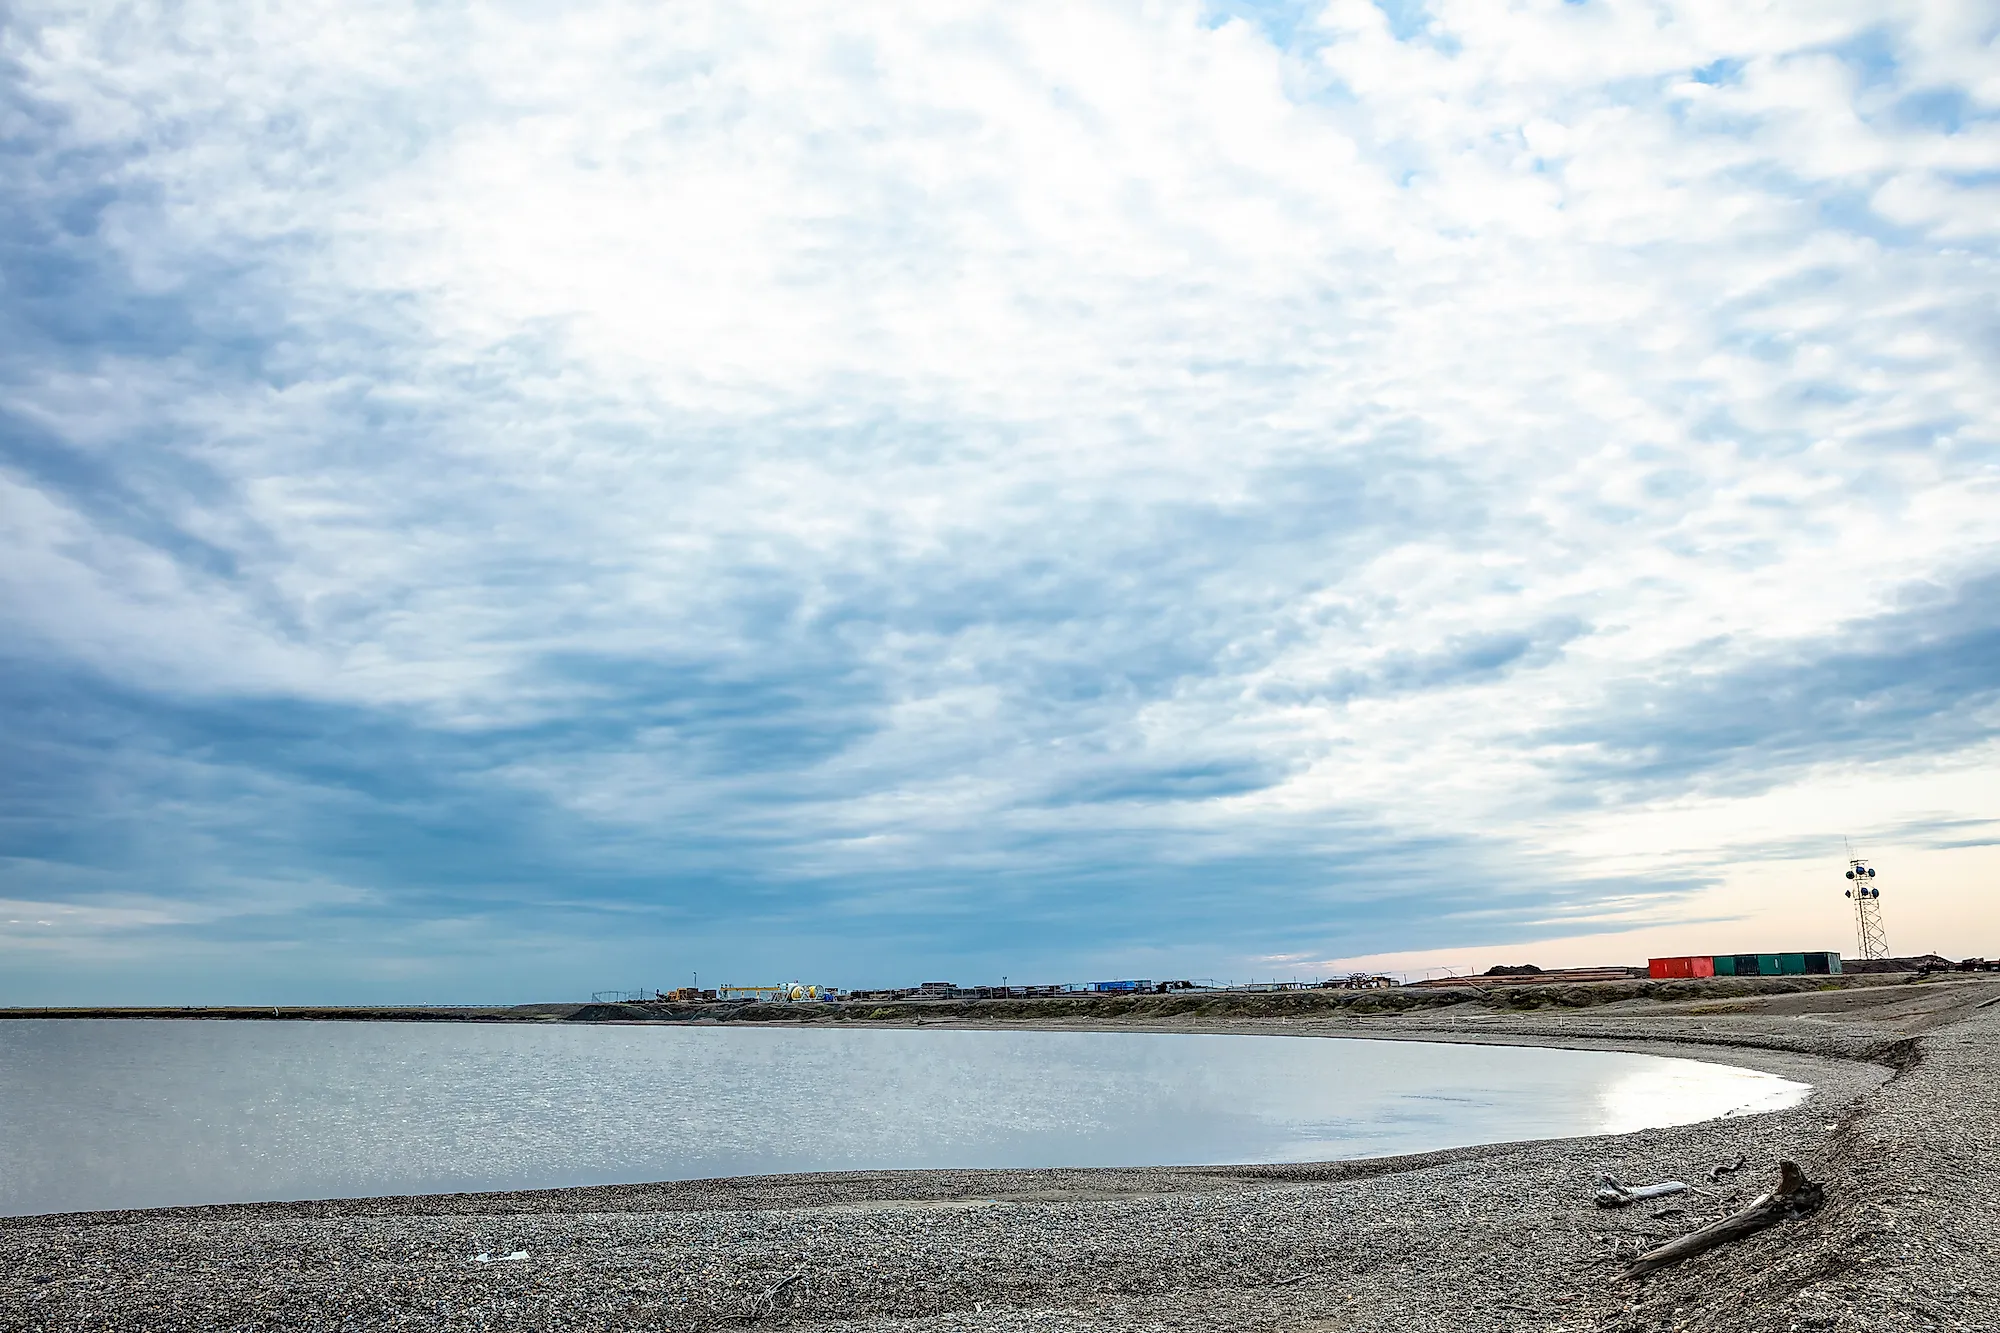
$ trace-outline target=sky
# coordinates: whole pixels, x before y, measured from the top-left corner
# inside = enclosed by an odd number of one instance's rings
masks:
[[[1638,961],[1657,953],[1852,947],[1843,840],[1875,861],[1891,951],[2000,955],[2000,13],[1980,2],[1213,3],[52,5],[23,0],[0,25],[0,1003],[501,1002],[664,985],[1267,977]]]

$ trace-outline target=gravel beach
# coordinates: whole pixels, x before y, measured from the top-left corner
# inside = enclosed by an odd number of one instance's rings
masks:
[[[1470,1002],[1415,1013],[1056,1025],[1598,1046],[1718,1060],[1813,1082],[1814,1095],[1792,1110],[1619,1136],[1487,1146],[1400,1158],[1300,1166],[834,1174],[493,1194],[211,1207],[0,1220],[0,1328],[27,1330],[533,1329],[680,1330],[762,1327],[859,1333],[1037,1330],[2000,1330],[2000,1229],[1990,1195],[2000,1149],[1995,1087],[2000,979],[1938,977],[1903,985],[1724,998],[1634,999],[1583,1009],[1521,1014]],[[1828,1189],[1821,1211],[1637,1282],[1616,1281],[1622,1257],[1730,1212],[1769,1186],[1780,1158],[1796,1160]],[[1631,1183],[1673,1178],[1698,1184],[1699,1193],[1608,1212],[1590,1201],[1600,1169]]]

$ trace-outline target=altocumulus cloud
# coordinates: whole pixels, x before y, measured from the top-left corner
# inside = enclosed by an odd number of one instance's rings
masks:
[[[1893,776],[1987,752],[1996,726],[1995,221],[2000,211],[2000,55],[1990,6],[1587,4],[568,6],[543,14],[441,5],[10,9],[0,110],[1,941],[15,998],[532,995],[702,965],[864,982],[928,971],[1228,970],[1262,954],[1322,957],[1587,930],[1701,888],[1701,865],[1634,871],[1579,851],[1593,817],[1705,791],[1762,791],[1858,763]]]

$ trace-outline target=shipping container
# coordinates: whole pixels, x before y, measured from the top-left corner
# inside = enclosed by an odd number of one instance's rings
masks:
[[[1715,955],[1708,960],[1712,966],[1712,973],[1688,969],[1661,971],[1658,964],[1675,965],[1689,961],[1685,959],[1652,960],[1655,966],[1649,968],[1650,975],[1682,977],[1715,975],[1745,977],[1758,976],[1838,974],[1842,972],[1841,957],[1837,952],[1818,951],[1800,953]]]
[[[1679,957],[1649,959],[1649,976],[1653,978],[1706,978],[1715,975],[1712,956],[1682,956]]]

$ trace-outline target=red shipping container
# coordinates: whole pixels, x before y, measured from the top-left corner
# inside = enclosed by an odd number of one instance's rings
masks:
[[[1655,958],[1649,960],[1649,977],[1654,978],[1706,978],[1715,976],[1713,956],[1684,956],[1680,957]]]

